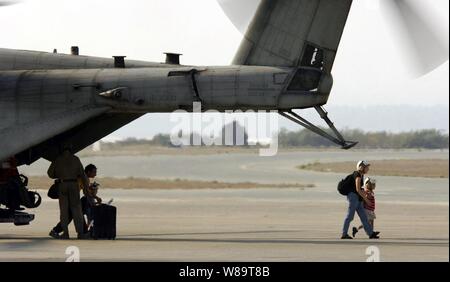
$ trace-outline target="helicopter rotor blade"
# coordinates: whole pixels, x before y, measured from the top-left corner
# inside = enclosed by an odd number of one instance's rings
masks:
[[[244,35],[250,23],[254,16],[258,6],[262,0],[217,0],[223,10],[231,21],[239,31]]]
[[[4,6],[8,6],[13,5],[19,3],[19,1],[15,0],[0,0],[0,7]]]
[[[438,29],[436,15],[422,3],[421,7],[417,1],[409,0],[383,0],[382,5],[392,25],[392,30],[396,39],[400,41],[399,46],[402,52],[406,55],[406,59],[411,66],[413,75],[417,77],[427,74],[449,60],[448,31]]]
[[[409,68],[412,72],[414,76],[418,77],[430,72],[437,68],[448,60],[449,54],[448,37],[444,37],[449,31],[440,31],[430,22],[436,21],[435,16],[427,7],[418,7],[419,2],[423,5],[427,5],[425,0],[381,0],[381,6],[391,23],[391,28],[397,40],[399,40],[400,51],[404,54]],[[261,0],[217,0],[220,5],[228,17],[238,30],[244,35],[250,23]]]

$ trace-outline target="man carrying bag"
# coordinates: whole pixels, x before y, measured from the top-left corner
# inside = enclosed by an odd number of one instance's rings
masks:
[[[85,232],[84,222],[82,212],[78,180],[80,178],[84,189],[87,189],[89,183],[80,160],[71,153],[71,146],[66,144],[63,147],[61,155],[54,160],[48,170],[48,176],[52,179],[56,179],[59,200],[60,214],[60,220],[63,233],[59,238],[62,239],[70,239],[68,227],[71,215],[72,215],[76,230],[78,234],[78,239],[85,239],[89,238],[89,234]]]

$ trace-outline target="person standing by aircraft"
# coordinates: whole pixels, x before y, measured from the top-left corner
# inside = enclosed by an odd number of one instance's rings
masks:
[[[80,193],[78,179],[81,179],[83,190],[88,189],[89,182],[79,158],[72,154],[70,145],[65,144],[63,147],[62,154],[53,161],[48,170],[48,176],[52,179],[56,179],[58,184],[59,201],[60,211],[60,220],[63,233],[60,237],[62,239],[70,239],[68,227],[70,214],[71,212],[76,230],[78,234],[78,239],[85,239],[89,238],[89,234],[84,232],[84,223],[81,206]]]
[[[88,232],[88,228],[89,224],[84,221],[84,215],[86,215],[89,221],[90,213],[90,208],[88,204],[88,198],[93,184],[89,183],[89,187],[86,191],[84,188],[83,183],[79,178],[79,187],[80,191],[83,191],[84,195],[81,199],[82,213],[83,215],[84,233]],[[87,177],[89,181],[97,176],[97,168],[94,164],[89,164],[84,170]],[[60,239],[60,235],[63,231],[61,224],[61,221],[50,231],[49,236],[50,236],[56,239]],[[73,218],[70,210],[69,209],[69,225]],[[101,203],[101,200],[98,196],[94,199]]]
[[[379,239],[379,232],[375,232],[372,227],[369,223],[366,212],[364,208],[364,202],[370,204],[369,200],[363,189],[364,180],[364,176],[369,172],[370,166],[369,162],[364,161],[360,161],[357,165],[357,170],[353,174],[354,184],[355,182],[354,190],[347,195],[347,199],[349,204],[348,211],[346,218],[344,222],[342,237],[341,239],[354,239],[348,233],[350,225],[354,218],[355,212],[357,213],[360,218],[366,232],[370,239]]]

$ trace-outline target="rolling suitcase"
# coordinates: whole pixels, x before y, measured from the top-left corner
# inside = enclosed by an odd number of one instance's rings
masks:
[[[92,207],[92,215],[93,225],[91,229],[91,235],[93,239],[100,240],[114,240],[116,237],[116,221],[117,211],[116,207],[110,205],[102,204],[101,205]]]

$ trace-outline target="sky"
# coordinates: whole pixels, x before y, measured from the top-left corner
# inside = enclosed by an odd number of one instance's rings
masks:
[[[164,61],[164,52],[183,52],[182,63],[193,65],[229,65],[243,37],[230,21],[215,0],[129,0],[125,1],[97,0],[27,0],[20,4],[0,8],[0,47],[4,48],[38,50],[51,52],[54,48],[63,53],[69,52],[71,45],[78,45],[82,55],[109,57],[115,55],[125,55],[131,59],[154,61]],[[335,83],[328,107],[359,107],[407,105],[411,107],[426,107],[443,106],[448,109],[449,99],[449,66],[448,61],[434,71],[422,77],[413,79],[408,74],[408,64],[402,56],[402,50],[392,34],[392,24],[372,0],[363,0],[354,2],[337,57],[333,72]],[[435,13],[443,40],[448,41],[448,22],[449,0],[422,0],[427,2],[428,8]],[[155,119],[168,119],[163,115],[154,115]],[[139,125],[134,123],[135,131],[139,131]],[[149,123],[152,117],[144,117]]]

